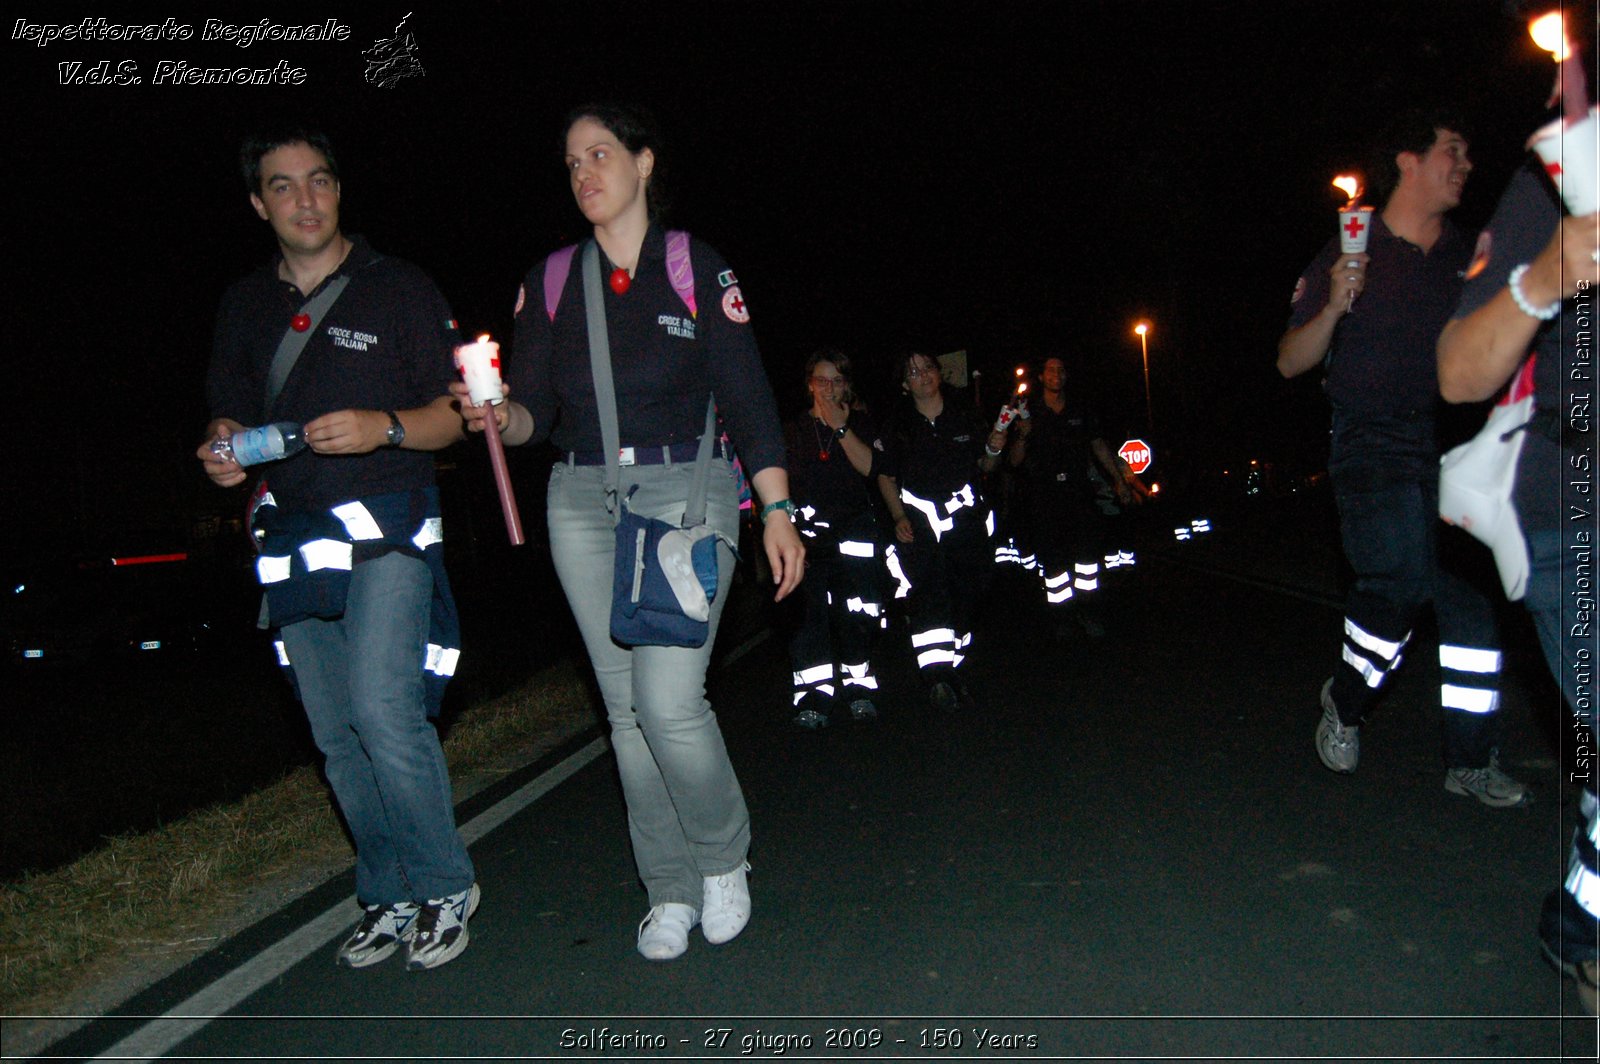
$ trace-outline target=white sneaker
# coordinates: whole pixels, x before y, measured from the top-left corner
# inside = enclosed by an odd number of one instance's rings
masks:
[[[702,928],[707,941],[713,944],[724,944],[736,937],[749,922],[752,906],[747,877],[750,866],[747,861],[742,866],[722,875],[704,878]]]
[[[688,944],[688,933],[699,919],[691,906],[680,903],[663,903],[652,908],[639,926],[637,944],[638,951],[648,959],[658,961],[675,959],[686,952]]]

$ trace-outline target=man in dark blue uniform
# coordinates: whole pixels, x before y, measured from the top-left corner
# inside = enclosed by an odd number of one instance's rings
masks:
[[[299,130],[247,139],[240,153],[251,204],[278,239],[276,260],[233,285],[222,298],[207,385],[213,419],[197,452],[213,482],[228,488],[248,479],[244,469],[212,452],[212,440],[274,420],[301,423],[308,449],[265,467],[253,524],[262,548],[257,572],[266,590],[267,622],[277,627],[329,779],[356,846],[357,895],[365,914],[336,957],[343,966],[362,967],[380,962],[404,945],[408,969],[429,969],[457,957],[468,943],[467,922],[479,898],[472,865],[455,825],[448,774],[438,736],[427,715],[428,679],[452,673],[458,650],[429,642],[430,621],[447,592],[440,562],[442,533],[431,453],[461,438],[461,423],[448,394],[457,329],[442,295],[415,266],[376,254],[360,237],[345,237],[339,226],[340,185],[332,148],[322,135]]]
[[[1080,393],[1069,393],[1064,360],[1050,356],[1040,372],[1041,393],[1031,404],[1030,417],[1018,421],[1010,441],[1007,462],[1020,470],[1028,554],[1036,555],[1047,604],[1092,638],[1104,636],[1103,619],[1093,604],[1098,597],[1105,546],[1105,519],[1097,503],[1090,465],[1099,465],[1120,505],[1133,503],[1132,476],[1102,438],[1099,424]],[[1066,634],[1066,628],[1058,624],[1058,634]]]
[[[1325,767],[1340,773],[1354,772],[1359,759],[1359,726],[1401,660],[1416,617],[1431,602],[1439,622],[1446,789],[1497,807],[1524,802],[1527,790],[1498,767],[1497,756],[1500,654],[1492,606],[1482,591],[1439,565],[1437,389],[1433,344],[1456,303],[1471,247],[1445,215],[1458,204],[1471,166],[1459,121],[1412,111],[1394,122],[1382,143],[1378,164],[1391,194],[1374,219],[1367,253],[1347,254],[1333,240],[1302,274],[1295,290],[1288,330],[1280,342],[1277,368],[1288,378],[1324,365],[1333,421],[1329,469],[1339,510],[1343,548],[1356,577],[1346,603],[1342,654],[1320,695],[1322,715],[1315,734],[1316,750]]]

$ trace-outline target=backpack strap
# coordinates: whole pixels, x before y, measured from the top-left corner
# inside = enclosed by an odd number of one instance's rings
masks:
[[[697,316],[692,260],[690,250],[689,234],[682,230],[669,230],[666,235],[666,263],[669,280],[672,286],[693,317]],[[573,259],[579,245],[571,245],[552,253],[546,260],[544,275],[545,306],[549,319],[553,322],[556,315],[556,308],[570,272]]]
[[[698,316],[694,290],[694,277],[690,249],[689,233],[681,230],[669,230],[666,236],[666,263],[669,279],[674,289],[693,317]]]
[[[544,274],[544,289],[545,305],[549,319],[553,322],[560,296],[565,286],[578,245],[574,244],[558,250],[547,257]]]

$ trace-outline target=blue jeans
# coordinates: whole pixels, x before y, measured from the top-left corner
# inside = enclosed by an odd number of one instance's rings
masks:
[[[705,696],[705,677],[722,609],[732,582],[735,559],[726,545],[718,545],[718,592],[711,609],[709,637],[702,648],[619,646],[610,636],[615,534],[604,496],[605,467],[556,464],[548,486],[548,522],[555,567],[590,656],[605,705],[627,809],[634,856],[651,905],[678,903],[701,909],[704,877],[724,874],[743,865],[749,844],[749,815],[715,716]],[[635,466],[622,469],[621,496],[638,483],[629,508],[645,516],[680,523],[692,481],[693,463],[669,466]],[[713,458],[706,516],[710,526],[737,542],[739,507],[730,464]]]
[[[426,562],[397,552],[355,565],[343,616],[329,620],[313,618],[285,626],[281,632],[315,741],[325,757],[325,772],[356,845],[357,896],[365,905],[437,899],[470,888],[474,870],[456,827],[448,774],[438,736],[424,709],[422,668],[428,632],[433,577]]]

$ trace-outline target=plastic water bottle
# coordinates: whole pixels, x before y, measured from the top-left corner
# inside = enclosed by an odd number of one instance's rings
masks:
[[[231,437],[220,437],[212,444],[212,452],[221,458],[234,460],[239,466],[250,466],[278,460],[295,455],[307,447],[302,426],[292,422],[280,422],[236,431]]]

